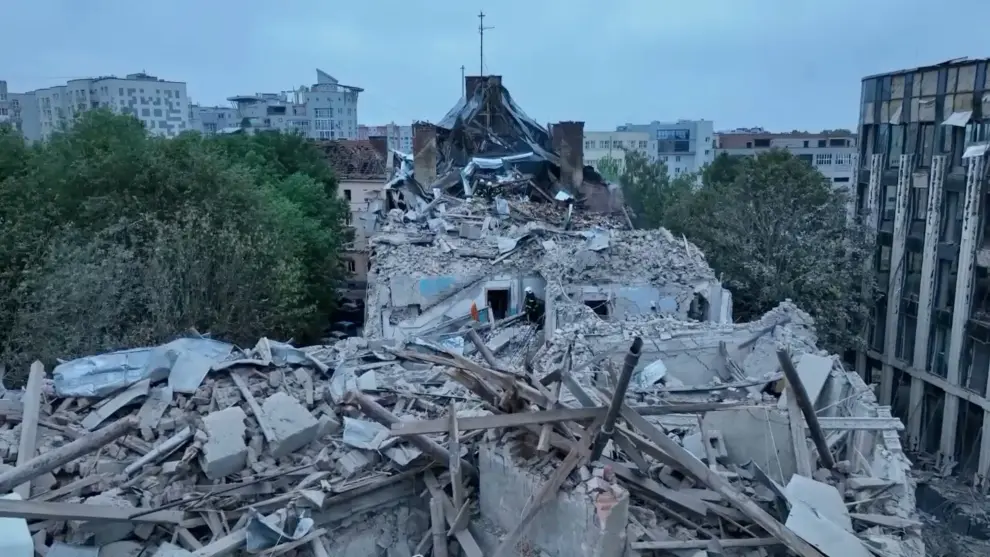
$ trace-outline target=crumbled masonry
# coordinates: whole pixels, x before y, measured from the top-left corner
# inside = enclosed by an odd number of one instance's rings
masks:
[[[137,547],[155,557],[293,556],[606,557],[670,554],[682,556],[923,557],[925,553],[911,470],[897,434],[904,428],[856,373],[845,371],[839,357],[817,349],[813,319],[787,300],[755,322],[733,323],[731,299],[695,245],[664,230],[630,231],[627,216],[613,216],[619,192],[582,170],[576,123],[560,123],[550,135],[520,111],[499,81],[490,76],[466,88],[470,94],[436,127],[416,136],[416,157],[401,156],[387,190],[390,203],[373,236],[364,336],[303,348],[263,338],[250,350],[198,336],[150,347],[65,361],[49,372],[36,362],[24,393],[7,392],[0,400],[0,495],[0,518],[25,538],[10,557],[117,555]],[[538,297],[543,315],[524,312],[526,294]]]

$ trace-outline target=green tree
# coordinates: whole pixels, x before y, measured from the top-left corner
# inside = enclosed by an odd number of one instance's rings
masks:
[[[692,197],[692,190],[697,180],[697,175],[685,174],[671,180],[666,165],[662,162],[652,162],[643,154],[636,152],[629,152],[626,156],[625,168],[619,179],[627,205],[632,209],[631,218],[636,226],[642,228],[653,228],[661,226],[680,228],[675,223],[682,218]]]
[[[720,158],[703,172],[701,187],[695,188],[672,188],[660,164],[628,165],[622,182],[627,199],[643,227],[665,226],[675,233],[683,233],[703,250],[707,259],[732,292],[734,316],[738,320],[754,320],[783,300],[788,298],[815,317],[819,335],[825,345],[837,351],[861,346],[860,331],[850,324],[865,322],[870,312],[873,297],[861,295],[864,283],[871,295],[874,277],[862,265],[872,257],[872,247],[862,229],[846,220],[849,199],[816,170],[786,151],[774,150],[757,156],[734,160]]]
[[[317,149],[301,137],[270,132],[247,136],[206,138],[192,132],[171,140],[149,136],[137,119],[96,110],[83,115],[70,130],[54,135],[49,141],[29,146],[8,130],[0,130],[0,360],[21,371],[32,358],[45,361],[161,342],[192,327],[238,343],[251,343],[260,335],[306,339],[320,334],[333,307],[339,281],[346,275],[339,252],[349,237],[345,231],[346,205],[336,197],[336,182]]]
[[[622,174],[622,166],[619,160],[610,156],[606,156],[598,161],[596,165],[600,175],[608,181],[614,183],[618,182]]]

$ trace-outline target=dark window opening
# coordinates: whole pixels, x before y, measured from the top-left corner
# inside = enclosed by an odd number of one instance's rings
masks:
[[[851,180],[850,179],[849,177],[836,177],[832,179],[834,183],[847,183]]]
[[[607,318],[609,315],[609,311],[608,304],[607,300],[585,300],[585,305],[592,309],[597,315]]]
[[[770,147],[771,145],[771,140],[767,138],[765,139],[754,139],[754,143],[755,147],[759,148],[760,147]]]
[[[845,139],[829,139],[829,146],[834,147],[842,147],[847,146],[847,140]]]
[[[710,305],[707,299],[699,293],[695,293],[694,297],[689,308],[688,314],[688,318],[698,321],[702,321],[706,320],[709,310]]]
[[[809,142],[808,140],[804,140],[803,143],[803,148],[809,148]]]
[[[817,145],[819,148],[823,148],[826,147],[826,143],[827,143],[825,139],[821,139],[817,141]]]
[[[486,292],[486,302],[490,309],[492,317],[497,320],[505,319],[508,313],[510,302],[510,293],[508,289],[488,289]]]
[[[345,199],[349,201],[352,199],[352,193],[350,189],[345,189],[343,190]]]

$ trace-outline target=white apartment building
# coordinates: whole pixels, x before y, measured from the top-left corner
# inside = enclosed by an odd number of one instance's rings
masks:
[[[167,137],[174,137],[183,132],[191,129],[189,118],[189,102],[184,82],[167,81],[144,73],[134,73],[122,78],[111,76],[71,80],[65,85],[36,90],[33,94],[37,102],[41,139],[49,137],[52,133],[70,125],[75,117],[91,109],[108,108],[118,113],[131,115],[140,120],[151,133]]]
[[[358,139],[362,140],[366,140],[372,137],[385,137],[387,141],[387,145],[389,149],[405,153],[412,153],[412,126],[399,125],[393,122],[388,124],[376,126],[358,125]]]
[[[313,139],[358,139],[358,98],[363,89],[342,84],[324,71],[317,69],[317,81],[314,85],[280,93],[261,93],[228,97],[233,107],[198,107],[193,118],[198,123],[200,131],[207,134],[240,129],[245,127],[251,130],[273,130],[298,132]]]
[[[854,181],[856,164],[857,148],[856,135],[850,132],[793,133],[771,133],[756,127],[756,129],[737,130],[717,133],[718,154],[724,153],[731,156],[753,156],[774,148],[786,149],[818,170],[838,187],[850,188]]]
[[[211,135],[227,130],[239,127],[241,122],[237,109],[232,107],[208,106],[203,106],[196,104],[190,104],[190,122],[192,129],[199,131],[204,134]]]
[[[7,85],[6,81],[0,80],[0,124],[11,122],[11,116],[12,116],[8,98]]]
[[[646,132],[654,145],[655,160],[665,163],[672,178],[685,173],[700,172],[704,166],[714,160],[715,155],[713,122],[708,120],[680,120],[670,123],[654,121],[648,124],[627,124],[616,127],[619,132]]]
[[[593,166],[597,171],[601,171],[600,164],[603,160],[609,159],[615,161],[619,171],[625,168],[625,157],[627,152],[634,151],[644,154],[652,160],[656,160],[656,149],[655,140],[652,140],[648,132],[620,131],[585,131],[583,135],[584,139],[584,150],[583,154],[585,164]]]

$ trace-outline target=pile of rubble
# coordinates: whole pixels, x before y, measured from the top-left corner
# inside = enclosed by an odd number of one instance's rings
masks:
[[[561,326],[526,365],[511,347],[531,344],[532,327],[512,318],[492,323],[469,323],[457,332],[465,341],[457,349],[419,337],[396,341],[350,338],[328,347],[297,348],[264,338],[250,351],[205,338],[184,338],[159,347],[107,354],[61,363],[50,376],[36,363],[24,393],[8,392],[2,400],[0,491],[14,493],[0,500],[0,547],[4,556],[93,557],[212,557],[243,554],[336,556],[631,555],[655,552],[766,555],[784,549],[806,557],[923,556],[912,486],[896,432],[901,426],[855,374],[845,372],[838,360],[815,350],[812,320],[788,303],[758,322],[740,325],[677,322],[669,317],[616,324],[595,317]]]

